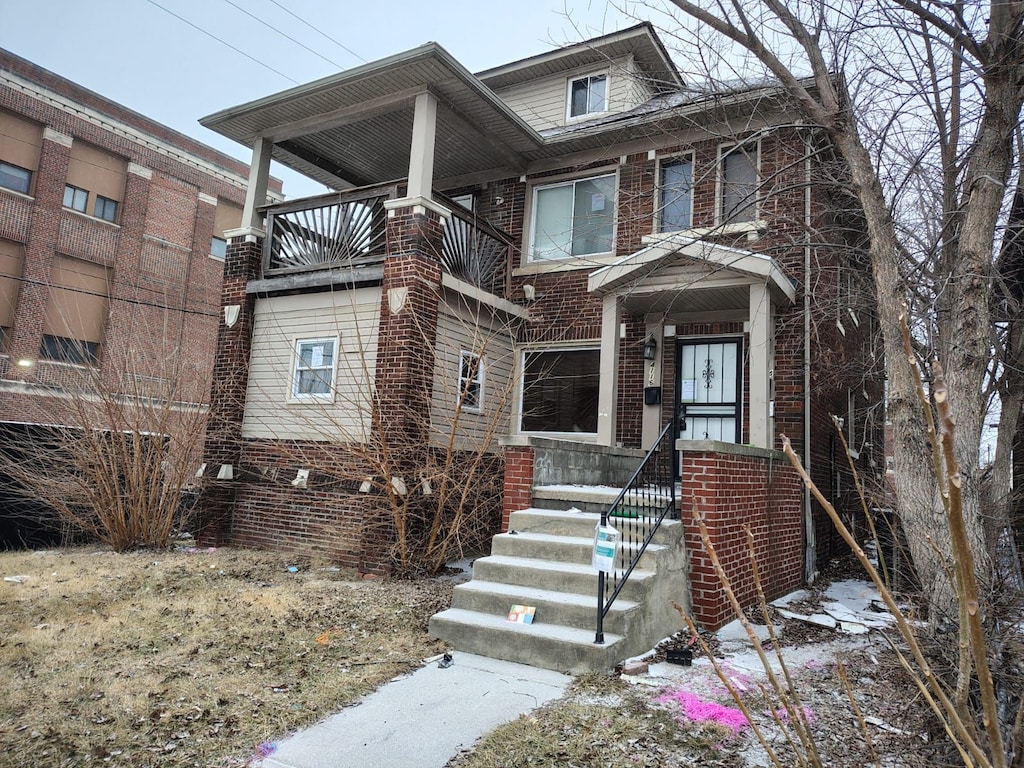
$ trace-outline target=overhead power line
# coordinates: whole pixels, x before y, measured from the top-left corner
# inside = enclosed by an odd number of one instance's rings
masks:
[[[298,86],[298,81],[283,73],[264,62],[256,58],[226,41],[214,34],[202,28],[160,4],[154,0],[146,0],[147,2],[181,21],[196,30],[222,44],[245,57],[262,67],[266,69]]]
[[[339,41],[324,32],[296,14],[276,0],[268,0],[272,3],[315,32],[350,54],[361,61],[367,63],[366,59]]]
[[[330,59],[296,39],[290,36],[254,14],[240,6],[232,0],[223,0],[228,4],[277,34],[297,45],[340,70],[346,68]]]

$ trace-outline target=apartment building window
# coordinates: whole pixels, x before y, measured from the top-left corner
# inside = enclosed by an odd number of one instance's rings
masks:
[[[475,353],[463,350],[460,354],[460,370],[458,386],[459,396],[459,404],[464,410],[476,412],[481,411],[484,380],[484,372],[483,359]]]
[[[94,215],[99,218],[112,222],[116,220],[117,216],[118,202],[97,194],[94,211]]]
[[[537,261],[609,253],[613,251],[616,180],[615,173],[602,176],[536,187],[533,196],[530,255],[531,260]]]
[[[116,222],[124,192],[127,164],[124,159],[76,139],[72,145],[67,174],[64,203],[65,207],[85,213],[90,210],[94,216],[112,222]],[[74,195],[69,202],[69,193]]]
[[[10,241],[0,240],[0,350],[5,349],[4,344],[14,323],[20,284],[24,265],[24,249],[22,245]]]
[[[333,394],[337,340],[333,338],[318,338],[296,340],[293,377],[292,398],[297,399],[330,400]]]
[[[40,357],[47,360],[82,365],[98,365],[107,320],[109,272],[105,266],[57,254],[51,274],[51,285],[44,321]]]
[[[722,148],[720,152],[719,175],[719,200],[720,222],[724,224],[750,222],[756,220],[758,151],[758,143],[751,143]]]
[[[224,260],[226,256],[227,240],[224,232],[236,229],[241,226],[242,211],[241,207],[224,200],[218,200],[216,209],[214,231],[210,247],[210,255],[219,260]]]
[[[0,111],[0,187],[28,195],[32,193],[32,186],[40,157],[42,141],[42,127],[38,124],[24,119],[8,112]]]
[[[659,194],[658,227],[659,232],[670,232],[690,229],[692,225],[693,181],[693,163],[691,157],[679,157],[662,160],[659,165],[659,179],[658,190]]]
[[[82,189],[66,184],[63,199],[63,207],[85,213],[88,200],[88,194],[87,190]]]
[[[600,73],[569,80],[568,107],[568,118],[573,119],[601,113],[607,111],[608,89],[608,74]]]
[[[32,172],[27,169],[16,166],[12,164],[0,161],[0,186],[27,195],[31,187]]]
[[[525,432],[539,432],[596,434],[597,427],[600,374],[600,349],[595,349],[526,351],[523,363],[521,429]]]

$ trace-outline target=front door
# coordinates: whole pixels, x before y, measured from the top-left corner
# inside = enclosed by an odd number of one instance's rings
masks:
[[[708,340],[679,340],[677,352],[679,370],[677,393],[680,422],[680,438],[688,440],[713,440],[732,443],[740,443],[742,419],[742,338],[719,339]]]

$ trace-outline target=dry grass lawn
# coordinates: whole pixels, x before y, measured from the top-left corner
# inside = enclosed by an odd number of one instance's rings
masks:
[[[346,705],[441,650],[425,633],[429,616],[449,604],[450,587],[435,580],[409,581],[361,580],[323,564],[239,550],[115,553],[89,547],[38,552],[0,553],[0,675],[4,681],[0,704],[0,768],[63,766],[243,766],[262,745]]]

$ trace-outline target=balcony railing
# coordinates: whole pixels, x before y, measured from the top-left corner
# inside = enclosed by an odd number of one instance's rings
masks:
[[[341,267],[352,267],[383,260],[386,243],[386,212],[383,202],[396,196],[396,186],[386,187],[365,188],[298,200],[274,206],[267,210],[267,229],[270,236],[265,241],[263,272],[265,277]]]
[[[396,185],[358,189],[298,200],[266,208],[268,237],[264,245],[263,277],[267,278],[343,267],[348,268],[381,263],[387,251],[385,201],[398,196],[401,189]],[[446,272],[479,288],[500,296],[507,296],[511,240],[508,235],[492,227],[474,214],[439,193],[436,200],[453,212],[445,226],[438,259]]]
[[[460,205],[443,201],[452,211],[452,216],[444,230],[441,258],[443,268],[455,277],[498,296],[507,296],[510,265],[509,261],[510,239],[508,235],[494,228]]]

